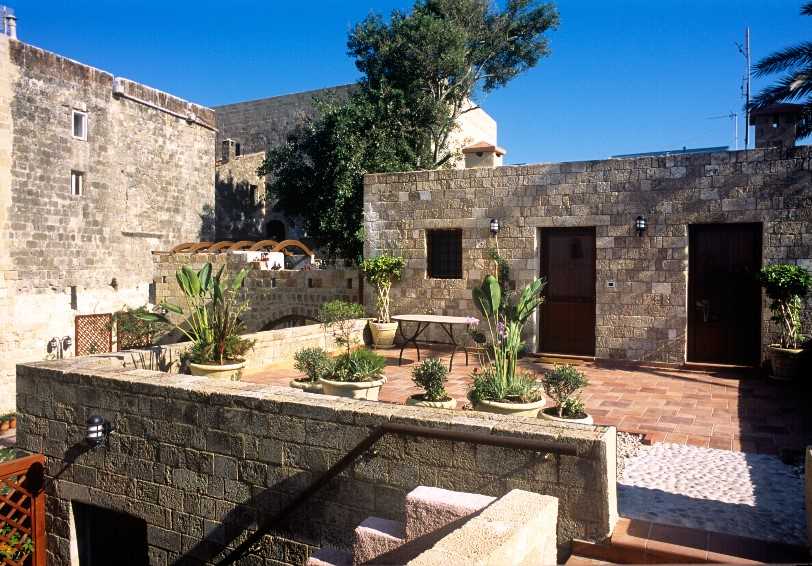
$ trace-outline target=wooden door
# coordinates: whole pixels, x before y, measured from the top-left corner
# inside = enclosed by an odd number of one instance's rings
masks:
[[[689,231],[688,351],[688,361],[695,362],[744,365],[756,365],[760,362],[761,294],[756,275],[761,266],[761,224],[714,224],[710,225],[691,225]]]
[[[595,228],[556,228],[542,230],[541,261],[541,274],[547,281],[544,293],[545,301],[541,308],[540,337],[540,351],[546,353],[593,356],[595,352],[595,257]]]

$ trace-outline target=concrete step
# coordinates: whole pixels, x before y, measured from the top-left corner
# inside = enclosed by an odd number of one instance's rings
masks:
[[[308,566],[352,566],[353,562],[352,557],[348,552],[329,547],[323,547],[310,556],[306,564]]]
[[[496,497],[447,490],[433,487],[419,486],[407,494],[405,504],[405,535],[406,541],[414,540],[438,530],[453,522],[474,515],[495,501]]]
[[[370,561],[399,547],[404,544],[404,528],[402,523],[377,517],[367,517],[354,531],[353,564],[362,564]]]

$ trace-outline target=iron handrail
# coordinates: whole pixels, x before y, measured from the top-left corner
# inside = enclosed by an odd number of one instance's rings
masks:
[[[281,523],[301,505],[330,481],[340,474],[358,458],[365,453],[386,434],[396,434],[455,441],[548,453],[576,456],[580,453],[574,446],[558,441],[540,440],[517,436],[505,436],[440,429],[393,423],[385,423],[374,430],[363,440],[287,504],[273,517],[262,525],[233,551],[219,562],[217,566],[226,566],[232,564],[248,552],[253,545]]]

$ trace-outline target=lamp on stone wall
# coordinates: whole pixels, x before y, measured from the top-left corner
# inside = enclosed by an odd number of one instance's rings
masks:
[[[105,445],[109,436],[112,431],[112,425],[101,416],[99,415],[91,415],[87,421],[86,442],[91,449],[95,449]]]
[[[634,224],[634,228],[640,238],[647,231],[647,221],[644,216],[640,215],[635,220]]]
[[[489,226],[491,235],[495,237],[496,236],[498,235],[500,228],[499,221],[495,218],[491,218]]]

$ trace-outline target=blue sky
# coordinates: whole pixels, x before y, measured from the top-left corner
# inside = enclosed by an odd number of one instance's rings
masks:
[[[800,0],[559,0],[560,29],[550,34],[552,54],[535,68],[480,102],[499,123],[499,143],[508,150],[507,163],[529,163],[603,158],[615,154],[675,148],[734,145],[732,120],[709,118],[741,109],[740,88],[743,60],[736,48],[746,25],[751,26],[753,61],[785,45],[809,38],[810,17],[799,17]],[[346,35],[351,26],[371,11],[387,13],[394,7],[409,7],[410,1],[337,0],[211,2],[207,1],[45,0],[8,1],[18,15],[19,39],[202,104],[216,105],[352,82],[359,76],[346,52]]]

